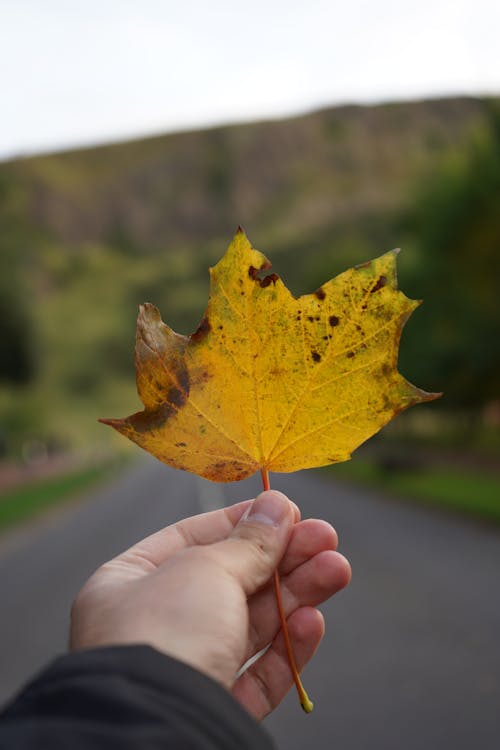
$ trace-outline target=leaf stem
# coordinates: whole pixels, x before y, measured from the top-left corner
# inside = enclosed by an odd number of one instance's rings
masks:
[[[277,568],[274,573],[274,582],[275,594],[280,621],[292,677],[296,687],[301,707],[307,714],[313,711],[313,703],[309,698],[302,684],[297,668],[285,616],[281,594],[280,585],[280,580]],[[261,469],[261,475],[264,490],[270,490],[269,474],[267,469]]]

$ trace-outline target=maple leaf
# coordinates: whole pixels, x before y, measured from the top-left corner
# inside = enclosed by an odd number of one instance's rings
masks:
[[[227,482],[242,479],[260,470],[265,488],[269,489],[269,471],[286,472],[348,460],[352,451],[375,433],[396,414],[414,404],[435,399],[441,394],[426,393],[411,384],[397,372],[398,345],[405,321],[420,303],[409,299],[397,289],[396,252],[390,252],[370,262],[346,271],[311,293],[295,299],[275,273],[265,274],[271,265],[262,253],[253,248],[240,228],[221,261],[211,271],[211,289],[206,314],[196,332],[189,337],[179,335],[162,322],[158,309],[149,303],[139,307],[135,352],[137,389],[145,409],[126,418],[102,420],[167,464],[196,473],[210,480]],[[314,707],[304,689],[296,667],[281,599],[279,573],[273,573],[276,598],[291,671],[303,709],[309,713]]]
[[[211,480],[228,482],[242,479],[258,471],[288,472],[348,460],[352,451],[374,434],[396,414],[417,403],[433,400],[441,394],[428,393],[410,384],[397,370],[398,345],[405,322],[420,302],[410,300],[397,289],[396,250],[342,273],[310,294],[295,298],[275,273],[264,274],[270,267],[269,260],[252,246],[240,228],[221,261],[211,271],[210,297],[206,313],[197,331],[189,337],[179,335],[164,324],[157,308],[150,304],[141,305],[138,318],[135,357],[138,393],[145,409],[126,418],[102,420],[170,466],[191,471]]]

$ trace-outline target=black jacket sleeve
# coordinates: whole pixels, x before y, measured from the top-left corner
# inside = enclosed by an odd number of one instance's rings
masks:
[[[147,645],[102,648],[78,652],[60,657],[25,689],[0,716],[0,750],[177,750],[272,750],[273,745],[269,736],[231,696],[222,686],[187,665],[158,652]]]

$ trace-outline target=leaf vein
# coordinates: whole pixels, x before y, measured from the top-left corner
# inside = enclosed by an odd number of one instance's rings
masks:
[[[355,409],[327,422],[320,426],[301,435],[283,447],[277,454],[272,456],[269,460],[269,464],[275,461],[292,446],[299,442],[312,436],[313,435],[326,429],[332,425],[342,421],[347,418],[357,413],[357,410]],[[350,429],[357,432],[362,432],[361,429],[350,423],[349,422],[346,426]]]

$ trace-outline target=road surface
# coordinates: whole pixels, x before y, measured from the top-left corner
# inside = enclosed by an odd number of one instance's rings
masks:
[[[304,675],[304,681],[316,708],[310,716],[303,715],[292,693],[266,723],[281,750],[327,749],[348,750],[497,750],[500,746],[500,530],[403,503],[388,500],[377,494],[330,481],[325,474],[307,472],[272,477],[273,485],[287,493],[301,505],[304,516],[324,517],[335,525],[340,535],[340,548],[353,564],[353,583],[323,609],[327,622],[327,637]],[[253,495],[260,490],[256,480],[220,487],[146,459],[109,485],[23,529],[0,537],[0,702],[9,698],[30,675],[65,648],[69,606],[76,591],[99,564],[159,527],[185,516]]]

